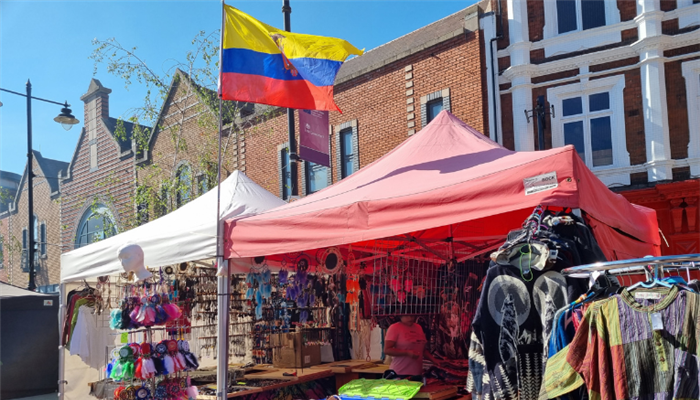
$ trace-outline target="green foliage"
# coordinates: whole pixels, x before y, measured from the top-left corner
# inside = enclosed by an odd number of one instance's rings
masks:
[[[238,160],[238,141],[249,130],[257,130],[255,124],[274,115],[276,108],[271,107],[257,113],[252,124],[243,116],[252,112],[252,105],[220,100],[217,94],[219,70],[219,30],[210,33],[200,31],[191,42],[192,47],[181,61],[169,60],[161,72],[155,71],[137,51],[137,47],[126,47],[113,38],[105,40],[94,39],[92,56],[95,75],[99,66],[105,66],[108,73],[121,78],[127,89],[134,83],[146,88],[146,93],[141,106],[128,110],[128,119],[118,119],[115,134],[118,141],[133,140],[137,160],[148,160],[137,165],[138,180],[130,206],[132,211],[120,210],[120,226],[126,230],[162,216],[202,194],[203,190],[216,187],[219,144],[219,114],[223,122],[221,151],[222,155],[222,179],[234,170],[234,160]],[[189,143],[185,134],[185,122],[194,118],[203,132],[196,142]],[[154,134],[168,138],[174,154],[162,154],[153,148]],[[115,182],[114,177],[108,176],[97,184],[108,192]],[[115,205],[121,204],[108,193],[102,197]],[[184,160],[188,160],[186,172],[181,169]]]

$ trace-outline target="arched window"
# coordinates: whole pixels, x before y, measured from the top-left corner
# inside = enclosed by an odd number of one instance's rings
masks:
[[[177,197],[177,206],[179,207],[185,204],[191,200],[192,196],[192,171],[188,164],[184,164],[178,169],[177,176],[177,185],[176,189]]]
[[[92,207],[86,211],[81,220],[75,242],[75,247],[78,248],[98,241],[112,236],[116,234],[116,227],[112,214],[106,206],[99,204]]]

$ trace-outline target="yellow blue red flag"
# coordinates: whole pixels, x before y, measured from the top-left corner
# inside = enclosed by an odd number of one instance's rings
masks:
[[[223,42],[220,90],[222,99],[266,104],[280,107],[313,110],[339,110],[333,99],[333,85],[339,69],[349,55],[362,55],[364,50],[359,50],[346,41],[341,39],[286,32],[263,23],[233,7],[224,5],[225,23]]]

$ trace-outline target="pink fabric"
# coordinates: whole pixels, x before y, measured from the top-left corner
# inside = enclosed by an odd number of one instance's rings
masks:
[[[661,249],[659,245],[651,247],[646,243],[622,234],[605,224],[592,217],[588,217],[586,221],[591,228],[594,235],[605,255],[608,260],[618,260],[638,258],[646,255],[657,256],[661,256]],[[639,255],[646,252],[646,254]]]
[[[489,246],[488,238],[503,238],[511,229],[516,229],[537,205],[580,208],[594,218],[638,240],[643,245],[624,251],[640,257],[651,253],[660,245],[655,210],[633,205],[621,196],[610,191],[583,163],[572,146],[536,152],[514,152],[502,147],[444,110],[429,125],[378,160],[339,182],[310,196],[248,218],[226,221],[225,250],[227,259],[290,253],[350,244],[410,234],[425,241],[454,237],[458,252],[459,242],[473,244],[481,240]],[[556,172],[558,187],[526,196],[523,179]],[[604,244],[606,253],[625,243],[612,240]]]
[[[419,354],[419,357],[415,359],[407,356],[393,357],[391,362],[390,369],[394,370],[398,375],[421,375],[423,371],[422,367],[424,350],[427,342],[423,330],[419,324],[413,323],[410,327],[400,322],[391,325],[387,331],[384,341],[392,341],[396,342],[395,348],[399,350],[407,350]]]

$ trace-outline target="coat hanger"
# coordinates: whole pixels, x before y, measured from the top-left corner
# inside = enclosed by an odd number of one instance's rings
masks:
[[[662,280],[661,275],[660,269],[660,265],[656,264],[657,265],[648,265],[645,270],[653,268],[653,273],[652,277],[645,282],[639,282],[629,287],[628,292],[640,287],[643,288],[651,288],[659,286],[663,287],[672,288],[674,285],[671,284]],[[648,272],[651,273],[651,271]]]

